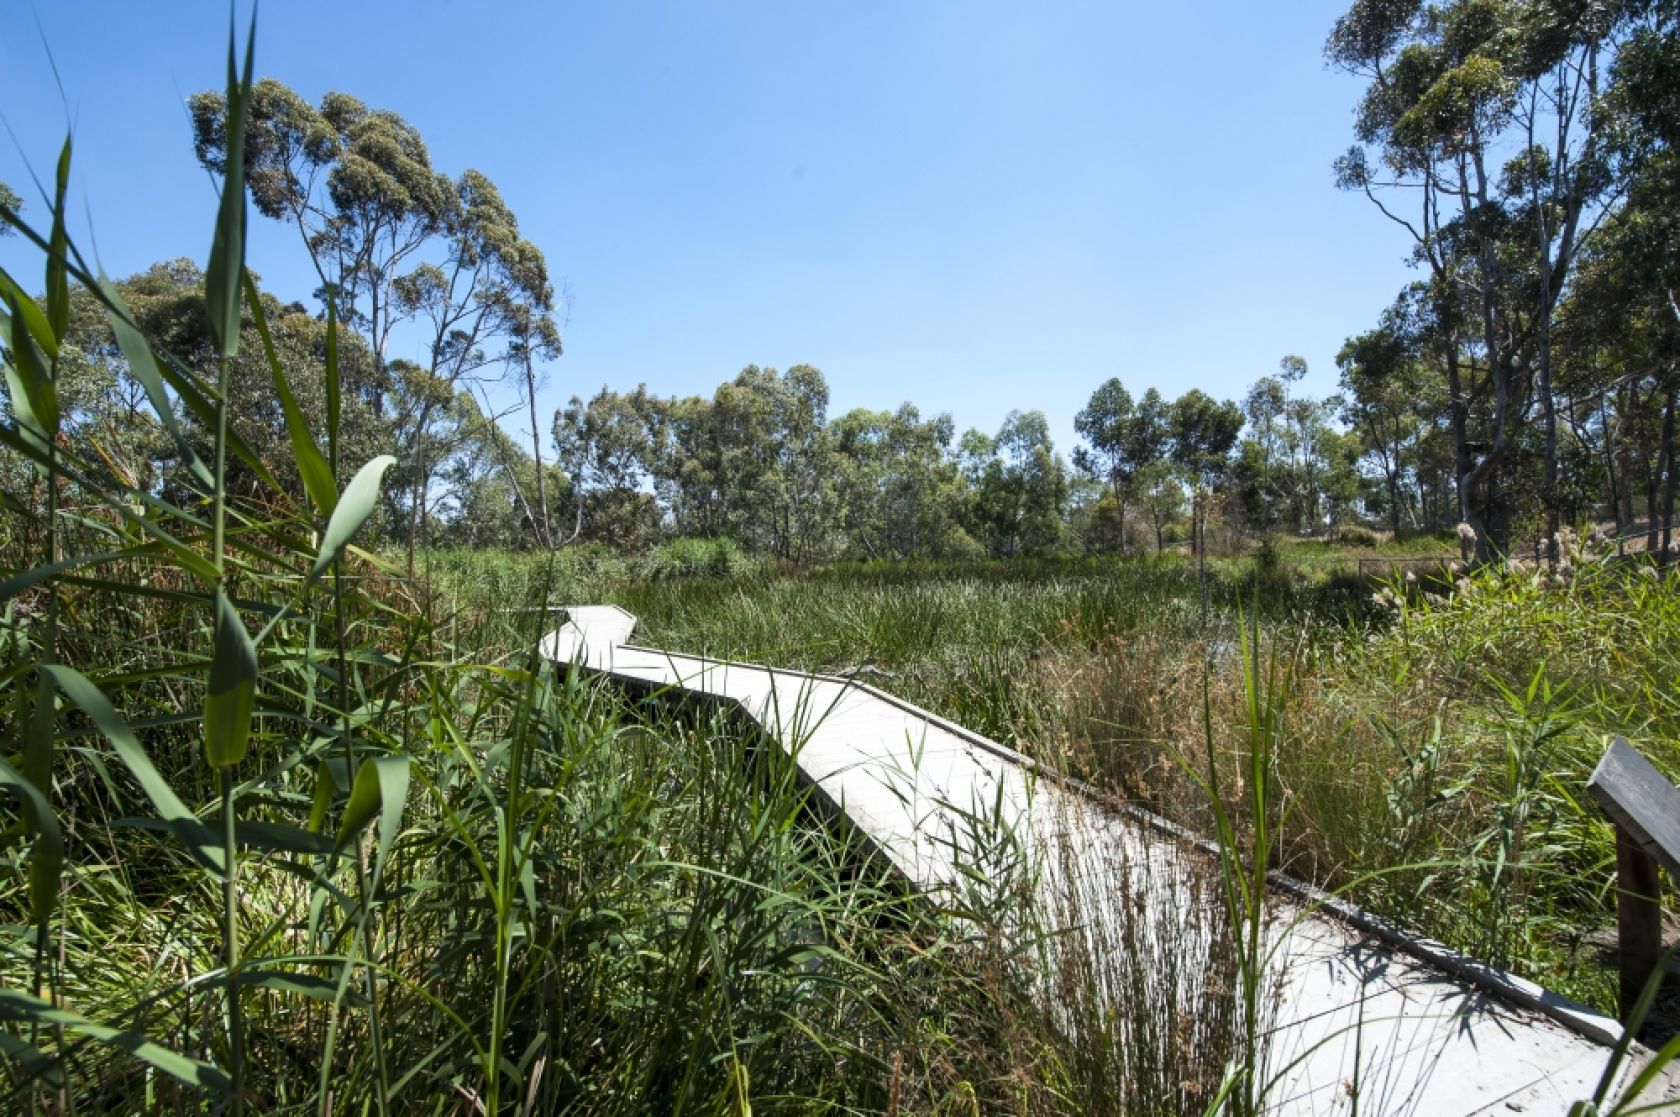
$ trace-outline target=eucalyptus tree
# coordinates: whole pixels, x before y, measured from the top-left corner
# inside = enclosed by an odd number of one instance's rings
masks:
[[[1010,411],[995,437],[970,429],[958,444],[963,469],[972,493],[967,511],[971,534],[981,540],[992,555],[1002,557],[1050,552],[1059,546],[1068,494],[1067,467],[1054,450],[1045,416],[1039,411]]]
[[[471,169],[454,179],[434,168],[420,132],[394,112],[372,109],[348,93],[327,93],[316,107],[277,80],[264,79],[253,90],[244,153],[246,180],[258,211],[295,227],[320,279],[321,291],[341,317],[360,328],[372,347],[374,376],[362,386],[376,412],[385,412],[388,394],[396,387],[408,405],[397,418],[417,449],[404,467],[410,498],[408,536],[409,566],[425,522],[429,488],[440,462],[425,452],[434,442],[423,435],[447,405],[490,369],[558,353],[551,286],[542,252],[520,236],[514,215],[488,177]],[[220,173],[228,161],[224,95],[205,91],[189,99],[197,155],[207,168]],[[416,384],[413,367],[403,365],[404,385],[391,384],[392,331],[413,318],[423,321],[424,371],[435,384]]]
[[[1552,338],[1556,309],[1587,236],[1614,197],[1598,102],[1607,68],[1640,5],[1559,4],[1544,0],[1357,0],[1335,26],[1325,47],[1330,62],[1369,81],[1354,128],[1360,144],[1378,148],[1376,163],[1357,145],[1335,163],[1339,186],[1360,191],[1414,238],[1414,259],[1428,270],[1427,302],[1449,395],[1461,517],[1477,531],[1477,558],[1485,560],[1509,546],[1509,457],[1530,418],[1530,396],[1537,402],[1544,439],[1544,499],[1555,524],[1558,452]],[[1411,198],[1412,211],[1401,210],[1397,198]]]
[[[827,430],[828,385],[821,371],[807,363],[789,367],[777,380],[773,370],[767,370],[764,385],[769,391],[775,454],[775,477],[778,483],[777,502],[780,524],[776,531],[779,557],[802,564],[826,557],[838,507],[834,488],[832,443]]]
[[[550,513],[548,473],[543,460],[541,430],[538,418],[536,396],[540,383],[538,364],[561,357],[563,350],[561,335],[553,314],[540,312],[530,303],[516,303],[511,308],[513,316],[509,329],[511,339],[506,358],[521,372],[530,425],[534,488],[538,512],[532,525],[543,545],[552,548],[558,543]]]
[[[1246,506],[1249,518],[1265,533],[1271,530],[1285,485],[1282,477],[1284,461],[1288,453],[1285,417],[1289,401],[1287,385],[1281,377],[1265,376],[1252,385],[1242,404],[1248,434],[1240,444],[1236,471],[1239,476],[1239,495]]]
[[[1606,95],[1604,107],[1621,182],[1628,197],[1603,256],[1616,262],[1624,286],[1643,291],[1643,298],[1632,313],[1656,358],[1654,382],[1662,412],[1660,447],[1664,485],[1661,500],[1662,538],[1657,537],[1656,489],[1650,485],[1647,492],[1649,544],[1670,559],[1677,487],[1680,483],[1680,449],[1677,445],[1677,411],[1680,407],[1680,12],[1671,1],[1641,5],[1649,17],[1639,22],[1617,56],[1613,81]]]
[[[924,420],[915,406],[907,402],[895,411],[855,409],[829,423],[838,503],[838,523],[846,552],[861,558],[953,557],[973,546],[956,522],[955,510],[961,505],[961,478],[951,452],[954,430],[950,416],[943,414]]]
[[[649,486],[653,465],[651,432],[658,403],[643,384],[630,393],[620,393],[605,386],[587,402],[576,396],[554,417],[553,434],[558,463],[569,478],[581,508],[583,532],[590,538],[622,547],[638,548],[651,542],[659,527],[659,512],[652,502]]]
[[[1205,546],[1205,528],[1211,494],[1229,477],[1233,464],[1232,455],[1244,422],[1243,410],[1233,401],[1216,401],[1198,389],[1191,389],[1172,404],[1171,424],[1172,436],[1170,451],[1173,462],[1178,466],[1191,488],[1191,539],[1193,551],[1200,554]]]
[[[1139,470],[1164,456],[1170,439],[1170,407],[1155,388],[1150,388],[1136,403],[1118,379],[1111,378],[1096,389],[1085,408],[1075,416],[1075,431],[1090,445],[1073,450],[1073,463],[1079,470],[1108,482],[1116,511],[1121,549],[1125,548],[1125,514]]]
[[[1564,411],[1577,438],[1594,453],[1604,475],[1608,498],[1622,532],[1633,529],[1636,482],[1643,481],[1648,548],[1664,554],[1670,542],[1676,489],[1676,407],[1680,400],[1680,318],[1673,295],[1680,280],[1680,220],[1670,208],[1649,206],[1637,194],[1609,220],[1584,265],[1565,307],[1562,347],[1568,358],[1562,368]]]
[[[726,533],[725,502],[720,483],[723,446],[711,400],[700,395],[661,400],[650,416],[650,468],[653,484],[677,534],[713,538]]]
[[[104,300],[85,288],[73,285],[69,293],[69,316],[57,393],[61,404],[63,433],[130,487],[161,494],[180,464],[181,446],[159,426],[146,392],[113,333]],[[207,378],[215,373],[217,355],[209,324],[202,271],[189,259],[158,262],[144,271],[113,283],[138,327],[187,369]],[[304,492],[279,399],[274,394],[264,343],[252,321],[242,323],[242,345],[229,364],[229,380],[244,402],[229,418],[230,425],[288,491],[302,501]],[[326,359],[327,325],[296,303],[284,304],[268,292],[259,292],[275,357],[291,383],[299,413],[318,428],[326,423],[327,401],[320,370]],[[374,415],[362,401],[347,398],[341,408],[339,436],[345,463],[357,466],[392,447],[395,435],[389,422]],[[337,339],[338,363],[347,375],[366,375],[372,360],[367,346],[353,331],[339,330]],[[185,444],[201,456],[210,454],[214,434],[186,410],[179,419]],[[245,463],[236,456],[226,464],[230,490],[244,491],[256,482]]]
[[[575,503],[568,478],[551,463],[537,463],[472,397],[463,395],[457,406],[461,408],[463,437],[441,472],[444,489],[449,493],[451,508],[440,524],[440,537],[448,542],[473,546],[551,547],[553,542],[544,525],[575,520],[581,529],[581,510]],[[532,504],[532,493],[542,493],[550,503],[545,509]]]
[[[1185,510],[1185,492],[1178,467],[1170,459],[1156,459],[1140,469],[1134,478],[1139,501],[1148,516],[1154,537],[1156,554],[1163,553],[1166,528],[1181,519]]]
[[[1363,456],[1374,462],[1382,480],[1385,508],[1392,534],[1399,538],[1409,520],[1415,527],[1420,519],[1424,466],[1421,452],[1442,408],[1435,380],[1411,342],[1395,324],[1386,320],[1381,326],[1348,340],[1336,356],[1344,392],[1341,418],[1360,439]]]
[[[424,321],[429,374],[445,391],[422,393],[418,408],[399,416],[399,429],[425,431],[441,394],[452,400],[496,368],[521,367],[532,381],[536,353],[559,355],[559,334],[552,320],[553,292],[542,251],[519,235],[517,220],[492,182],[480,172],[468,169],[454,185],[453,201],[446,207],[440,262],[424,261],[396,280],[391,289],[396,312]],[[412,494],[408,541],[410,569],[433,474],[442,459],[427,456],[425,440],[417,438],[412,459]],[[457,423],[456,443],[467,434]],[[439,447],[447,455],[452,443]]]
[[[254,204],[265,217],[288,222],[296,229],[320,280],[322,295],[334,298],[340,317],[362,330],[373,349],[376,375],[384,374],[391,334],[400,317],[394,288],[409,270],[411,260],[446,229],[456,194],[448,177],[434,169],[420,132],[394,112],[371,109],[352,95],[330,91],[317,108],[279,81],[264,78],[253,87],[245,147],[245,178]],[[221,92],[205,91],[188,98],[197,157],[212,173],[224,172],[228,160],[225,101]],[[383,385],[378,380],[366,387],[377,410],[383,407]]]
[[[1289,508],[1297,530],[1315,529],[1335,517],[1335,509],[1347,506],[1345,496],[1358,454],[1348,459],[1342,434],[1336,430],[1334,422],[1344,402],[1340,395],[1333,394],[1320,399],[1307,395],[1294,395],[1287,400],[1284,412]],[[1296,381],[1307,372],[1305,360],[1290,356],[1284,363],[1297,362],[1300,370],[1294,377]]]

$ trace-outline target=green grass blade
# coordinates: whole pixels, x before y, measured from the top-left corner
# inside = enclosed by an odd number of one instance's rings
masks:
[[[19,427],[37,439],[43,449],[51,445],[59,423],[58,401],[48,364],[41,350],[27,333],[19,334],[15,324],[24,318],[24,303],[34,307],[33,299],[20,301],[8,294],[7,301],[10,311],[8,337],[3,339],[13,358],[5,367],[13,415]]]
[[[220,875],[225,872],[225,858],[220,839],[183,803],[156,769],[132,729],[95,685],[77,670],[59,665],[48,665],[40,669],[52,678],[58,689],[92,720],[136,779],[160,818],[200,864]]]
[[[220,1093],[226,1093],[232,1084],[226,1074],[212,1064],[180,1054],[161,1045],[139,1033],[95,1023],[77,1014],[16,990],[0,988],[0,1020],[46,1027],[63,1026],[66,1030],[121,1049],[158,1070],[189,1085]]]
[[[130,556],[136,552],[129,550],[77,556],[54,563],[44,564],[19,573],[0,582],[0,603],[7,601],[33,586],[65,572]]]
[[[52,683],[45,674],[38,674],[35,696],[30,712],[20,770],[29,780],[32,786],[44,795],[50,792],[53,758],[53,729],[56,713]]]
[[[245,145],[251,92],[255,26],[247,42],[246,71],[241,79],[235,52],[235,38],[231,33],[229,42],[226,105],[227,157],[216,226],[205,276],[205,294],[210,330],[216,353],[225,359],[238,355],[246,226],[245,169]]]
[[[379,498],[379,484],[384,474],[397,461],[392,455],[379,455],[365,464],[346,487],[333,512],[323,536],[320,550],[310,576],[318,577],[328,568],[370,516]]]
[[[220,768],[236,765],[243,759],[249,740],[258,667],[256,651],[238,611],[219,585],[215,592],[215,634],[213,660],[210,668],[203,719],[207,756],[212,766]]]
[[[57,164],[49,251],[46,260],[46,290],[48,323],[56,338],[63,339],[68,328],[70,308],[67,268],[68,238],[65,225],[65,205],[71,164],[72,140],[66,135]]]
[[[54,1058],[4,1029],[0,1029],[0,1054],[22,1065],[29,1074],[55,1087],[62,1083],[62,1077],[58,1072],[58,1064]]]
[[[1630,1117],[1634,1114],[1670,1108],[1671,1102],[1662,1102],[1630,1109],[1642,1096],[1659,1074],[1672,1063],[1680,1058],[1680,1034],[1670,1038],[1657,1052],[1653,1054],[1640,1072],[1624,1089],[1615,1107],[1611,1112],[1611,1117]]]
[[[347,847],[365,827],[377,817],[379,821],[378,849],[376,867],[383,861],[396,836],[407,795],[409,780],[408,760],[401,758],[386,757],[365,759],[358,768],[338,834],[337,844],[340,849]]]
[[[278,971],[254,971],[245,969],[240,974],[236,983],[242,988],[260,988],[280,993],[299,996],[330,1003],[339,999],[339,981],[314,974]],[[357,1009],[365,1009],[370,1004],[366,997],[353,988],[346,988],[342,997],[343,1003]],[[260,959],[246,965],[261,965]]]
[[[289,440],[305,489],[318,517],[329,517],[334,510],[338,496],[331,468],[313,438],[306,419],[298,406],[276,351],[255,283],[247,270],[244,279],[247,302],[262,342],[270,374],[280,403]]]
[[[31,916],[34,923],[43,930],[55,907],[65,858],[62,833],[50,804],[33,782],[4,760],[0,758],[0,783],[11,788],[23,803],[28,826],[36,839],[31,853],[28,882]]]
[[[58,354],[57,338],[45,313],[10,276],[4,269],[0,269],[0,299],[13,308],[12,313],[19,316],[28,334],[50,358],[56,358]]]
[[[325,348],[325,389],[327,416],[328,457],[332,470],[335,474],[339,458],[338,446],[341,412],[341,373],[338,349],[338,321],[336,311],[336,295],[329,289],[327,293],[327,322]]]

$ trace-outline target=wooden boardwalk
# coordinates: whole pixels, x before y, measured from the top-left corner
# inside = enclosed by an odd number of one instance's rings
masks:
[[[1089,950],[1114,940],[1104,920],[1180,918],[1188,881],[1208,871],[1206,848],[1157,818],[1106,806],[1013,751],[881,691],[852,681],[647,649],[628,644],[636,618],[613,606],[579,606],[544,642],[547,656],[645,688],[703,697],[737,708],[791,753],[815,792],[918,888],[931,893],[963,885],[963,864],[982,865],[1005,849],[1026,852],[1043,911],[1078,911],[1068,941]],[[1621,1030],[1617,1022],[1405,933],[1303,886],[1283,882],[1272,892],[1271,1019],[1266,1069],[1272,1111],[1287,1114],[1564,1114],[1573,1100],[1591,1097]]]

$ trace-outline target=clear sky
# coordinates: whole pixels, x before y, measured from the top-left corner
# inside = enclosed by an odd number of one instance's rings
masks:
[[[260,9],[256,67],[311,99],[337,89],[401,114],[422,131],[439,170],[479,169],[496,181],[572,302],[564,357],[550,368],[541,413],[603,385],[705,395],[744,365],[817,364],[831,383],[831,417],[855,407],[890,408],[905,400],[992,432],[1011,408],[1044,410],[1062,451],[1071,448],[1073,415],[1107,376],[1174,396],[1192,387],[1234,399],[1289,352],[1309,360],[1308,391],[1335,389],[1334,355],[1346,335],[1368,328],[1409,277],[1404,237],[1361,198],[1335,191],[1329,163],[1349,145],[1358,81],[1324,68],[1320,46],[1345,1],[985,4],[974,0],[527,3],[271,0]],[[222,83],[228,10],[223,0],[38,0],[32,11],[62,75],[77,140],[74,211],[87,215],[107,272],[124,276],[162,258],[207,256],[215,188],[193,159],[184,97]],[[42,212],[22,163],[48,173],[67,119],[25,0],[13,0],[0,47],[0,108],[17,141],[0,140],[0,175]],[[250,264],[281,297],[306,299],[314,284],[295,236],[254,214]],[[16,239],[0,240],[0,263],[39,274]]]

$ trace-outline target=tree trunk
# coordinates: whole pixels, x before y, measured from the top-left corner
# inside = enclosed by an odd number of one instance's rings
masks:
[[[429,401],[422,406],[415,429],[415,477],[407,542],[407,573],[410,578],[414,577],[416,547],[424,495],[424,484],[426,476],[426,467],[424,449],[424,435],[432,408]]]
[[[1662,548],[1660,561],[1666,565],[1674,558],[1671,552],[1674,510],[1676,498],[1676,405],[1680,390],[1672,387],[1668,390],[1664,413],[1661,456],[1664,475],[1662,529],[1661,540]]]
[[[1660,549],[1659,500],[1659,470],[1656,459],[1648,460],[1645,478],[1646,498],[1646,548],[1648,554],[1657,555]]]
[[[535,397],[534,370],[528,344],[523,355],[532,431],[538,510],[538,519],[533,522],[538,531],[541,542],[546,548],[553,549],[554,542],[550,521],[543,464],[540,445],[541,441]]]
[[[1399,479],[1397,470],[1389,470],[1388,475],[1388,483],[1390,502],[1390,511],[1391,533],[1393,539],[1398,540],[1401,536],[1401,512]]]
[[[1454,494],[1456,501],[1458,522],[1477,527],[1479,519],[1471,498],[1471,488],[1467,481],[1473,470],[1468,435],[1468,400],[1465,392],[1456,338],[1448,337],[1444,342],[1449,391],[1449,422],[1453,446],[1454,462]]]
[[[1628,521],[1624,519],[1620,493],[1622,487],[1620,474],[1617,468],[1617,455],[1607,403],[1609,392],[1599,398],[1601,433],[1601,448],[1605,467],[1609,511],[1616,523],[1616,533],[1619,538],[1628,531]]]
[[[415,574],[416,549],[421,506],[423,499],[420,479],[424,474],[423,451],[419,448],[417,439],[416,457],[415,461],[416,477],[411,489],[411,505],[406,545],[406,567],[408,577],[413,578]]]

